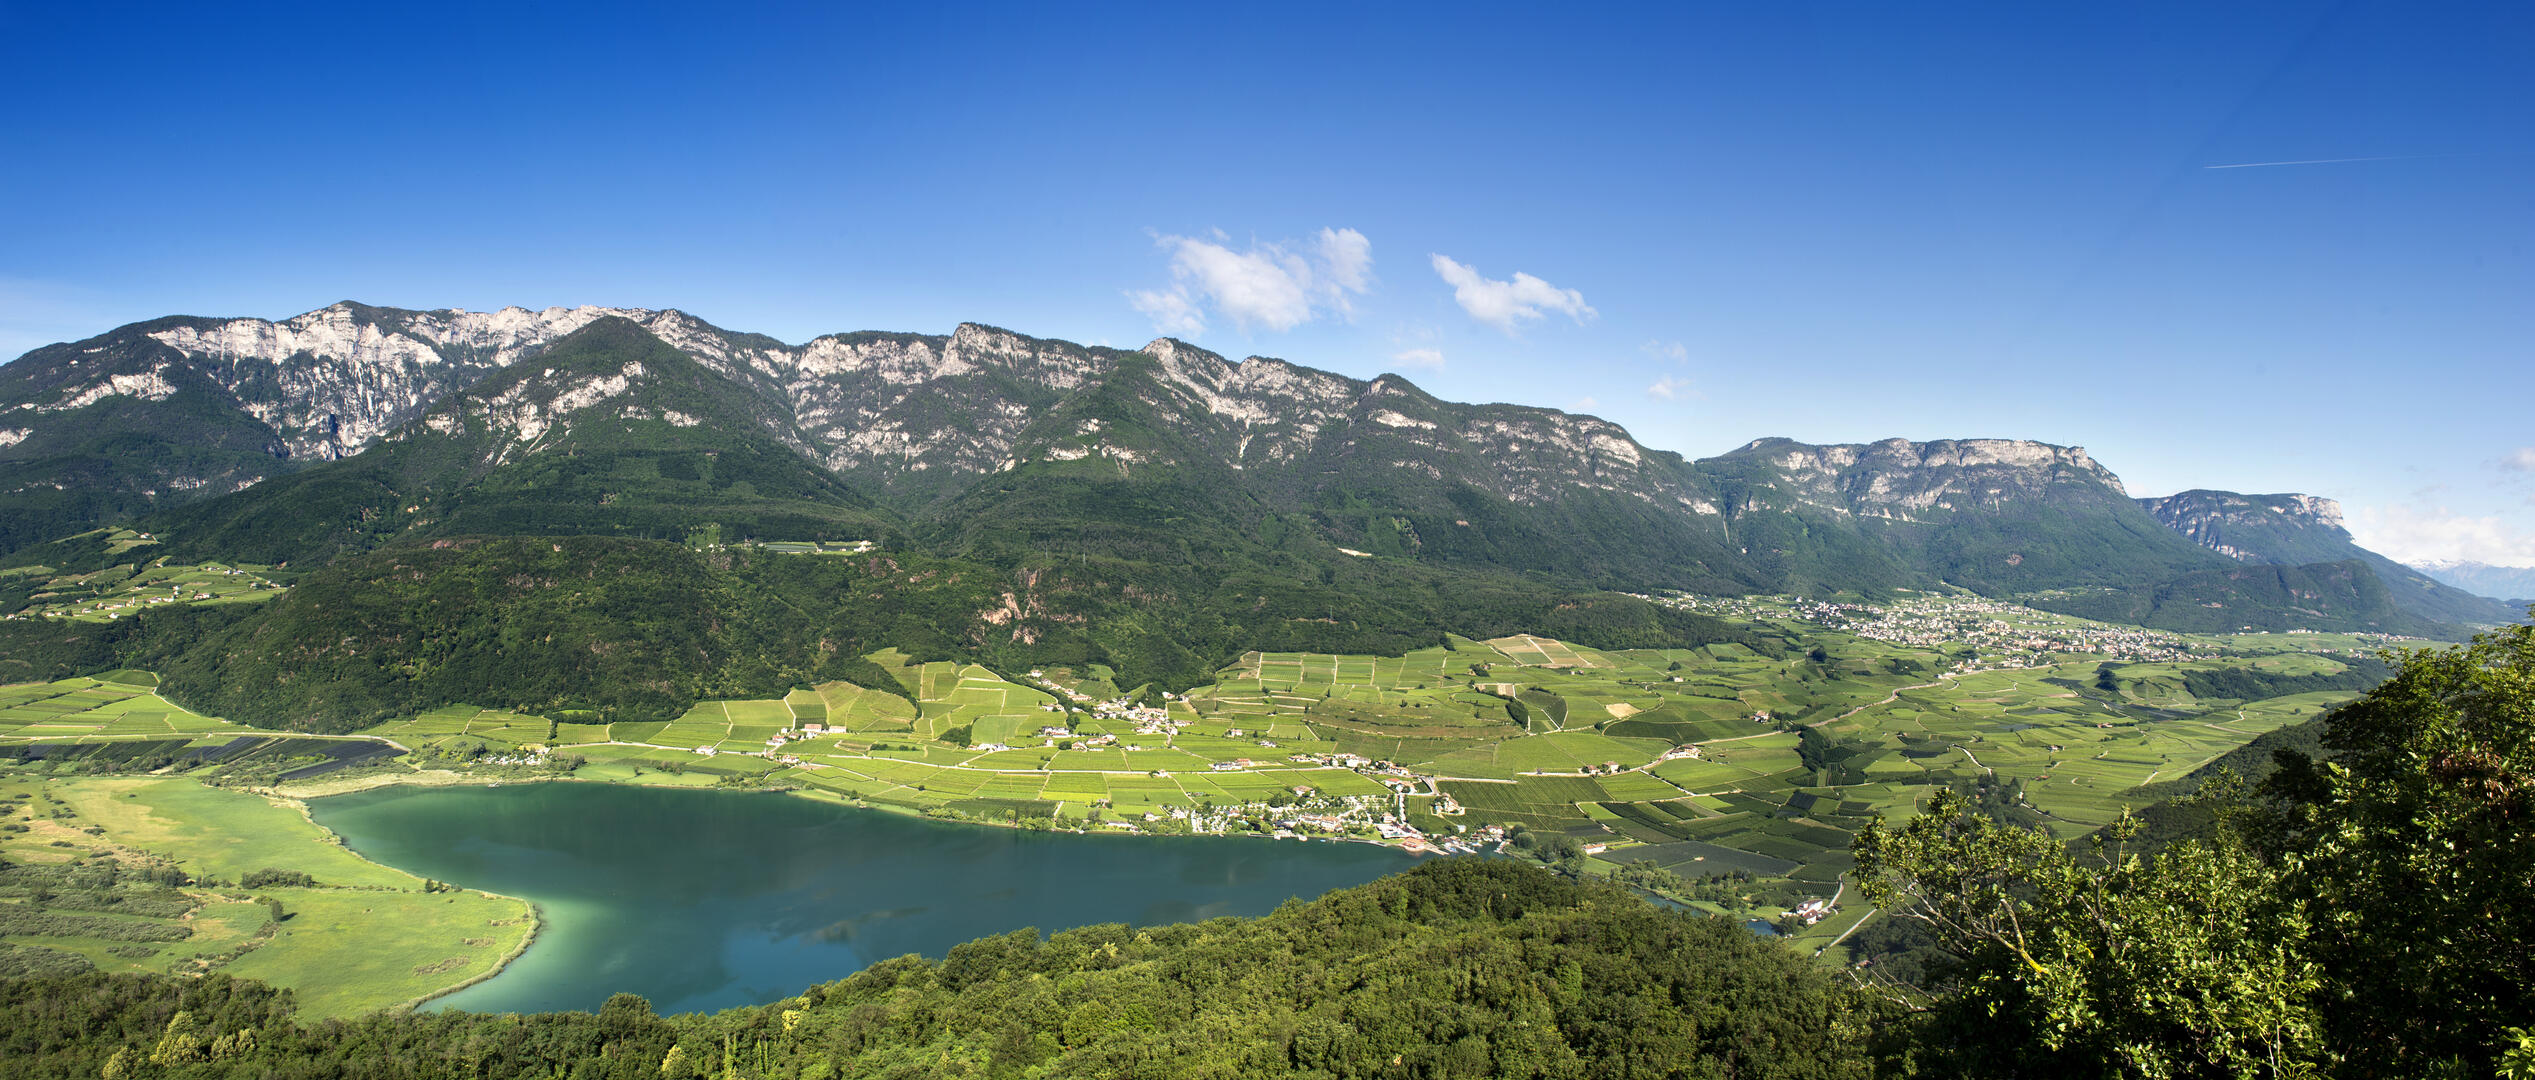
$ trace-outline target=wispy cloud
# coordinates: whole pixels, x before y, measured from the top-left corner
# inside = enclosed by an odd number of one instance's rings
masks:
[[[1369,239],[1354,229],[1338,230],[1323,228],[1315,239],[1315,245],[1338,303],[1344,307],[1346,293],[1363,294],[1370,287],[1372,262]]]
[[[1686,363],[1690,352],[1685,345],[1678,341],[1650,340],[1640,346],[1641,351],[1652,357],[1676,363]]]
[[[2518,472],[2535,472],[2535,446],[2521,447],[2500,460],[2499,467],[2504,470]]]
[[[1521,322],[1540,319],[1549,311],[1564,313],[1579,324],[1599,316],[1577,290],[1560,288],[1532,274],[1517,272],[1511,281],[1490,280],[1480,275],[1475,269],[1440,254],[1432,254],[1431,263],[1438,275],[1453,288],[1456,302],[1475,319],[1512,335]]]
[[[1597,399],[1591,396],[1586,396],[1576,400],[1567,407],[1569,412],[1587,412],[1598,407],[1599,403]]]
[[[2413,160],[2429,155],[2393,155],[2382,156],[2272,161],[2206,165],[2204,169],[2217,170],[2369,162],[2403,160]]]
[[[1445,356],[1440,350],[1431,348],[1414,348],[1395,353],[1392,358],[1396,362],[1407,367],[1420,367],[1440,371],[1445,365]]]
[[[1203,315],[1184,290],[1160,291],[1134,290],[1127,293],[1130,305],[1150,318],[1157,332],[1169,336],[1196,337],[1206,328]]]
[[[1235,251],[1218,232],[1213,240],[1173,235],[1156,236],[1157,244],[1169,252],[1173,283],[1165,290],[1128,290],[1128,301],[1163,333],[1194,337],[1207,329],[1209,312],[1231,319],[1240,329],[1288,330],[1328,313],[1350,314],[1350,296],[1363,294],[1370,288],[1372,261],[1369,240],[1357,230],[1324,228],[1299,250],[1283,244],[1254,243],[1245,251]]]
[[[1651,396],[1666,400],[1673,400],[1680,397],[1697,397],[1690,379],[1668,375],[1660,378],[1646,388],[1646,392]]]

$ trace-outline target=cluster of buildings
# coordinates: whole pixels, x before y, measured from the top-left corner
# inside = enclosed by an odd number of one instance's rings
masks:
[[[1804,901],[1788,912],[1788,916],[1806,925],[1812,925],[1827,917],[1837,909],[1832,899],[1822,898],[1812,898]]]
[[[1749,619],[1778,618],[1801,620],[1871,640],[1931,649],[1970,646],[1979,657],[1956,666],[1958,671],[2021,666],[2057,654],[2098,654],[2126,662],[2158,662],[2194,659],[2209,654],[2178,635],[2144,628],[2086,623],[2011,603],[1975,597],[1924,594],[1882,606],[1794,597],[1740,598],[1685,596],[1652,599],[1703,614]]]
[[[74,602],[68,607],[34,609],[11,613],[0,618],[20,620],[42,617],[102,616],[111,619],[121,618],[123,614],[150,606],[217,599],[213,592],[197,589],[187,596],[183,583],[169,583],[166,595],[151,595],[140,585],[112,601],[100,599],[82,604]],[[218,566],[205,566],[202,570],[230,577],[242,576],[244,571]],[[261,579],[253,579],[247,584],[249,589],[272,589],[277,587]],[[31,599],[39,602],[59,594],[40,593]]]
[[[2020,665],[2056,654],[2100,655],[2125,662],[2161,662],[2187,660],[2207,655],[2208,651],[2175,634],[2145,628],[2083,622],[2005,602],[1973,597],[1923,595],[1883,606],[1798,599],[1778,601],[1781,613],[1872,640],[1924,648],[1974,648],[1979,656],[1958,666],[1958,670]]]

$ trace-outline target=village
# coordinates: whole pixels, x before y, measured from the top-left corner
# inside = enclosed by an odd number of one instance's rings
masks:
[[[91,574],[55,575],[28,597],[30,606],[0,618],[15,621],[41,619],[114,620],[159,606],[242,599],[268,598],[283,591],[281,586],[247,570],[215,564],[197,566],[173,565],[162,561],[144,567],[120,566]],[[42,567],[16,569],[5,573],[51,573]]]
[[[2033,666],[2067,655],[2097,655],[2123,662],[2173,662],[2214,656],[2213,650],[2176,634],[2141,627],[2089,622],[2012,603],[1965,595],[1907,594],[1886,605],[1792,597],[1733,597],[1683,596],[1653,599],[1702,614],[1739,619],[1793,619],[1879,642],[1971,655],[1959,660],[1953,670],[1961,672]]]
[[[1408,821],[1407,797],[1431,799],[1435,815],[1460,816],[1464,811],[1432,778],[1398,764],[1348,753],[1297,752],[1276,756],[1246,757],[1210,762],[1206,771],[1220,774],[1276,769],[1306,779],[1319,770],[1343,770],[1374,780],[1390,793],[1385,796],[1328,794],[1312,783],[1297,783],[1268,798],[1235,803],[1164,806],[1132,816],[1113,817],[1109,799],[1094,800],[1091,821],[1097,828],[1150,834],[1219,835],[1250,833],[1282,838],[1348,839],[1391,844],[1413,852],[1476,853],[1505,841],[1504,829],[1492,825],[1447,835],[1431,834]],[[1131,721],[1143,735],[1174,735],[1185,725],[1165,709],[1137,705],[1125,698],[1085,703],[1093,719]],[[820,722],[805,721],[775,733],[755,755],[789,768],[806,764],[786,747],[842,731]],[[1119,745],[1118,736],[1049,724],[1037,730],[1034,745],[1044,749],[1088,750]],[[970,745],[969,750],[986,754],[1018,749],[1004,742]],[[723,753],[716,746],[697,746],[689,752],[708,759]],[[1257,739],[1261,748],[1276,748],[1273,740]],[[1169,780],[1170,772],[1155,770],[1150,776]],[[1243,738],[1241,729],[1229,729],[1226,737]]]

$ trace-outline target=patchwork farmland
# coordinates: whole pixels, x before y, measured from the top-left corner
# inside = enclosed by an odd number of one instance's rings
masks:
[[[1995,639],[1916,643],[1859,618],[1824,618],[1804,601],[1746,601],[1738,616],[1781,647],[1772,656],[1738,644],[1667,650],[1598,650],[1538,636],[1449,641],[1399,657],[1250,652],[1186,695],[1117,687],[1106,668],[1008,672],[886,651],[872,655],[890,684],[801,686],[778,698],[702,702],[670,722],[607,724],[464,705],[439,708],[362,733],[409,752],[340,775],[568,776],[598,781],[786,787],[840,801],[1033,827],[1352,836],[1462,849],[1510,846],[1566,851],[1591,873],[1649,864],[1691,881],[1730,877],[1773,899],[1837,893],[1855,831],[1878,817],[1906,817],[1939,787],[1978,792],[2040,829],[2075,839],[2151,799],[2142,786],[2183,777],[2267,731],[2313,719],[2355,689],[2260,694],[2261,687],[2306,687],[2364,662],[2383,642],[2340,635],[2157,636],[1956,598],[1912,599],[1913,618],[1974,610]],[[147,672],[114,672],[97,678],[0,688],[0,754],[29,758],[165,759],[164,768],[226,770],[215,751],[250,733],[158,698]],[[2251,697],[2215,696],[2212,685],[2246,688]]]

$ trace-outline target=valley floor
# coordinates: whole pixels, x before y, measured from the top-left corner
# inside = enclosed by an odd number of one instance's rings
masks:
[[[534,930],[524,904],[484,894],[439,891],[331,845],[287,802],[386,784],[504,783],[549,780],[778,789],[855,805],[1022,828],[1353,839],[1427,850],[1527,853],[1586,876],[1609,876],[1715,913],[1780,920],[1802,945],[1830,952],[1872,912],[1844,902],[1849,840],[1870,819],[1907,817],[1936,788],[1975,791],[1995,813],[2074,839],[2159,796],[2146,785],[2179,779],[2266,732],[2314,718],[2361,687],[2349,683],[2384,641],[2326,634],[2188,636],[2099,624],[1977,599],[1926,595],[1875,606],[1789,599],[1677,601],[1760,628],[1791,647],[1774,657],[1735,643],[1677,650],[1599,651],[1536,636],[1463,640],[1399,657],[1250,653],[1186,696],[1116,686],[1102,667],[1011,672],[874,653],[899,687],[830,683],[764,701],[705,701],[672,722],[593,724],[472,706],[447,706],[340,739],[255,731],[191,713],[157,695],[147,672],[0,688],[0,753],[24,760],[0,774],[24,794],[28,831],[8,835],[9,861],[61,866],[158,857],[206,880],[234,883],[263,868],[307,871],[317,887],[194,887],[202,925],[186,944],[111,952],[101,938],[7,934],[9,942],[68,951],[114,969],[202,970],[201,952],[235,937],[253,944],[218,966],[292,987],[321,1012],[394,1005],[495,970]],[[296,915],[278,925],[257,921],[267,895]],[[314,962],[341,949],[373,958],[357,968]]]

